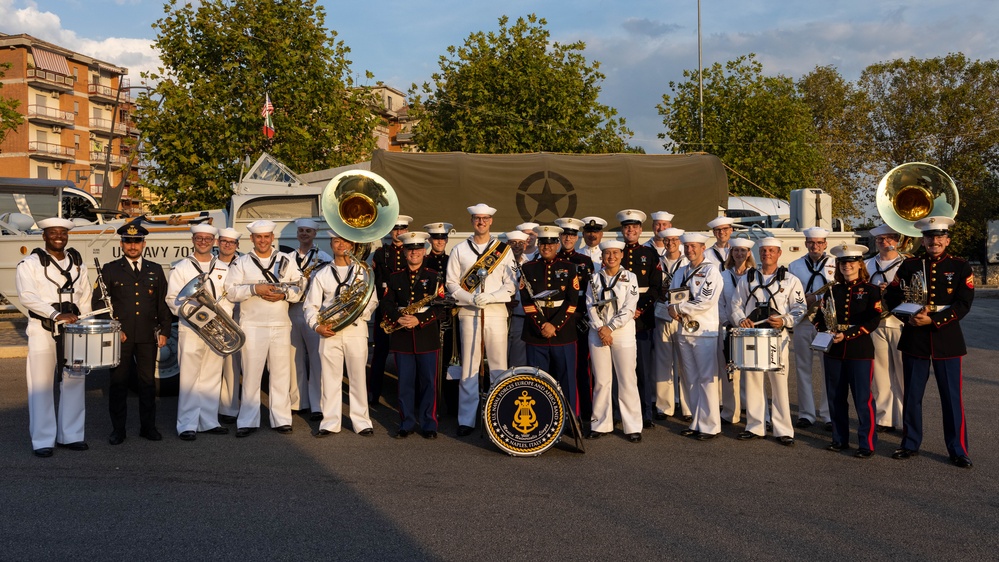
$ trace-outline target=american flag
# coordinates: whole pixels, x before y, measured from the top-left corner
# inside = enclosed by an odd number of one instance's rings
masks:
[[[261,111],[261,115],[264,119],[263,132],[265,136],[269,139],[273,138],[275,132],[271,117],[274,112],[274,107],[269,98],[269,93],[265,93],[265,103]]]

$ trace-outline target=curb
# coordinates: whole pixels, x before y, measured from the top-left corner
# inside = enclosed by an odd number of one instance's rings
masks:
[[[17,358],[25,358],[28,354],[28,346],[0,346],[0,359]]]

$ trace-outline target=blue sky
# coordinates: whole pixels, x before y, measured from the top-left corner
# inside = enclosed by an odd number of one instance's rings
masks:
[[[559,42],[585,41],[587,59],[599,61],[605,77],[600,102],[616,108],[636,135],[629,141],[651,153],[664,152],[656,134],[665,132],[656,108],[671,81],[683,81],[683,69],[697,69],[697,0],[567,1],[562,0],[489,2],[442,0],[427,2],[387,0],[376,2],[320,0],[327,12],[326,23],[350,47],[353,73],[362,79],[366,70],[384,82],[406,92],[412,83],[427,81],[449,45],[460,45],[471,32],[495,30],[499,16],[519,17],[533,12],[546,19],[553,38]],[[870,63],[899,58],[930,58],[960,51],[973,59],[999,59],[999,3],[994,0],[967,0],[955,3],[942,0],[824,0],[701,0],[703,65],[721,62],[755,51],[767,74],[785,74],[796,79],[819,65],[833,65],[851,81]],[[139,83],[138,72],[157,66],[152,24],[163,15],[163,2],[139,0],[0,0],[0,33],[27,33],[129,69],[133,84]]]

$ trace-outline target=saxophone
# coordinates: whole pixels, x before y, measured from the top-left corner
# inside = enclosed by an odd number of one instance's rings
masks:
[[[420,309],[426,306],[438,296],[438,295],[435,291],[421,299],[412,303],[401,310],[400,311],[401,315],[411,315]],[[399,323],[387,317],[385,317],[380,324],[380,327],[384,330],[386,334],[390,334],[402,327]]]

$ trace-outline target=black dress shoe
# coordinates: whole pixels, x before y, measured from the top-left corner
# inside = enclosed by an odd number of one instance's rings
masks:
[[[366,428],[357,433],[360,435],[366,437],[372,436],[374,433],[373,428]]]
[[[317,438],[321,438],[326,437],[333,434],[333,432],[329,430],[324,429],[321,429],[312,435]]]
[[[900,460],[905,460],[919,455],[918,450],[911,450],[909,449],[901,448],[894,451],[891,456],[893,459]]]
[[[749,431],[744,431],[739,433],[737,437],[738,440],[748,440],[761,439],[765,439],[765,435],[758,435]]]
[[[683,422],[684,422],[688,423],[693,421],[693,416],[691,415],[683,415],[681,418]]]
[[[125,440],[126,436],[124,431],[113,431],[108,438],[109,444],[114,445],[118,445],[122,444]]]
[[[320,412],[312,412],[309,417],[310,421],[322,421],[323,419],[323,414]]]
[[[790,447],[795,445],[795,441],[793,437],[789,436],[782,436],[778,438],[778,441],[781,445]]]
[[[661,412],[656,412],[654,416],[656,420],[666,420],[669,416],[665,413]]]
[[[140,429],[139,435],[144,438],[151,441],[158,441],[162,440],[162,436],[158,430],[154,427],[148,427],[150,428]]]
[[[795,427],[802,429],[810,427],[814,424],[812,421],[805,418],[801,418],[795,423]]]
[[[593,440],[598,439],[605,435],[606,435],[606,433],[594,431],[592,431],[584,437],[587,439]]]
[[[75,451],[85,451],[89,449],[89,445],[85,442],[81,441],[80,442],[68,443],[69,444],[56,443],[57,447],[64,448]]]
[[[716,434],[699,433],[696,437],[697,440],[701,441],[705,441],[713,439],[718,435]]]
[[[892,426],[886,425],[877,425],[876,428],[876,432],[879,433],[893,433],[896,429]]]
[[[850,445],[846,443],[832,442],[827,448],[827,450],[837,452],[849,449]]]
[[[474,430],[474,428],[470,426],[459,425],[457,432],[457,437],[464,437],[470,435]]]
[[[221,423],[231,424],[235,424],[238,419],[234,416],[225,415],[219,414],[218,418]]]
[[[393,436],[393,438],[398,439],[403,439],[407,438],[410,434],[412,432],[408,431],[399,429]]]
[[[969,457],[965,456],[954,456],[949,460],[956,466],[960,468],[965,468],[969,469],[973,467],[972,461]]]
[[[872,450],[866,449],[859,449],[854,455],[854,457],[859,458],[866,459],[872,457],[874,453]]]
[[[680,435],[686,437],[690,437],[698,435],[698,431],[689,428],[685,428],[679,432]]]
[[[289,434],[293,432],[293,429],[291,425],[283,425],[272,428],[277,432],[281,434]]]
[[[629,442],[633,443],[637,443],[641,442],[642,438],[641,433],[633,433],[627,435]]]
[[[721,419],[721,425],[726,426],[734,425],[733,424],[733,422],[729,420],[722,418]]]
[[[433,440],[433,439],[437,439],[438,435],[437,431],[433,430],[427,430],[422,432],[422,436],[426,439]]]
[[[771,422],[767,421],[766,423],[765,421],[765,430],[768,431],[773,431],[773,426]]]
[[[831,432],[833,428],[833,425],[831,421],[827,422],[826,421],[824,425],[824,429],[825,431],[829,431]]]
[[[179,438],[186,441],[195,441],[197,436],[196,432],[191,430],[187,430],[180,433]]]
[[[203,432],[202,433],[222,435],[229,433],[229,428],[218,426]]]
[[[643,420],[643,428],[646,429],[653,429],[655,426],[654,422],[651,420]]]
[[[237,428],[235,435],[237,438],[241,438],[249,436],[250,434],[254,432],[256,428],[248,427],[242,428]]]
[[[46,447],[44,448],[35,449],[33,453],[36,457],[47,458],[53,456],[53,448]]]

